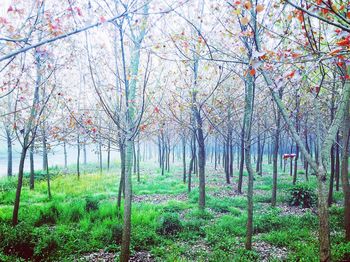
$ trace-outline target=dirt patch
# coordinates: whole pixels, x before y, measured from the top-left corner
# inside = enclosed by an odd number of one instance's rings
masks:
[[[141,252],[137,252],[131,257],[130,257],[129,261],[132,262],[153,262],[154,260],[152,256],[149,252],[145,251],[139,251]]]
[[[133,202],[145,202],[155,204],[162,204],[167,202],[171,200],[183,201],[187,201],[188,199],[188,197],[186,193],[182,193],[184,194],[176,194],[172,195],[166,194],[157,194],[137,195],[133,195]]]
[[[283,216],[289,215],[298,216],[303,216],[305,213],[309,212],[313,212],[311,213],[317,214],[316,209],[317,208],[304,208],[296,206],[282,205],[277,206],[281,209],[281,211],[280,215]]]
[[[78,260],[74,260],[77,261],[100,262],[113,262],[117,260],[117,254],[113,253],[105,252],[102,250],[98,251],[100,252],[96,252],[88,254],[84,256]],[[149,252],[145,251],[139,251],[141,252],[137,252],[132,256],[130,257],[129,261],[132,262],[153,262],[154,260],[152,256]]]
[[[260,261],[264,262],[271,261],[271,259],[276,259],[280,261],[285,261],[287,257],[288,253],[286,248],[273,246],[268,243],[261,241],[253,243],[253,248],[259,253],[260,257]]]
[[[94,261],[103,262],[114,262],[116,257],[116,254],[114,253],[105,252],[102,250],[98,251],[100,252],[96,252],[88,254],[84,256],[78,260],[74,260],[77,261],[81,261],[96,262]]]
[[[245,196],[247,195],[243,193],[241,194],[237,192],[239,191],[233,190],[222,190],[220,191],[219,191],[211,193],[209,194],[211,195],[218,198],[234,197],[241,196]]]

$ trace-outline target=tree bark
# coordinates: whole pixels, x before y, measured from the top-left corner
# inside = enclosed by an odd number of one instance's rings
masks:
[[[35,178],[34,160],[34,140],[33,140],[31,145],[30,146],[30,184],[29,182],[30,186],[30,190],[34,190]]]
[[[253,111],[254,97],[254,82],[253,77],[249,75],[246,81],[245,101],[244,120],[245,131],[244,144],[244,150],[246,167],[248,174],[248,187],[247,198],[248,202],[247,211],[248,218],[247,219],[245,248],[250,251],[252,247],[253,223],[253,181],[254,177],[253,169],[251,161],[251,131]]]
[[[12,154],[12,139],[10,133],[10,131],[6,129],[7,147],[7,175],[8,177],[12,177],[13,173],[12,170],[13,161]]]
[[[123,222],[123,226],[122,241],[121,248],[120,261],[125,262],[129,261],[130,249],[129,251],[131,236],[131,215],[132,193],[132,183],[131,179],[133,170],[132,171],[133,165],[133,157],[134,141],[129,138],[126,142],[126,159],[125,164],[126,162],[125,183],[124,185],[125,189],[124,207]]]
[[[19,164],[18,181],[17,186],[13,212],[12,223],[14,226],[18,224],[18,217],[20,200],[21,192],[23,181],[23,177],[24,165],[26,154],[27,148],[25,147],[23,148],[22,148],[20,160]]]
[[[349,155],[350,133],[350,123],[349,108],[349,104],[348,106],[347,115],[341,129],[342,133],[342,137],[341,172],[341,176],[342,186],[344,197],[344,219],[345,237],[346,241],[350,242],[350,195],[349,170]]]

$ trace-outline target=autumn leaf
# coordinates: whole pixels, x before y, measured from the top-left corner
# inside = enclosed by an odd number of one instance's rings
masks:
[[[246,25],[250,22],[249,21],[248,17],[243,17],[241,20],[242,25]]]
[[[295,70],[293,71],[286,76],[287,79],[289,79],[293,78],[295,74]]]
[[[101,16],[99,20],[100,20],[101,24],[102,23],[106,22],[106,20],[104,16]]]
[[[336,43],[338,46],[344,46],[345,47],[350,45],[350,39],[348,38],[344,38],[346,39],[341,40]]]
[[[264,9],[264,5],[260,4],[259,4],[256,6],[256,10],[258,13],[263,11]]]
[[[339,48],[337,49],[335,49],[328,53],[328,55],[332,55],[331,56],[335,55],[341,51],[343,49]]]
[[[244,8],[248,10],[250,10],[252,7],[252,5],[250,1],[246,1],[244,4]]]
[[[249,72],[250,75],[253,76],[256,74],[256,71],[253,67]]]

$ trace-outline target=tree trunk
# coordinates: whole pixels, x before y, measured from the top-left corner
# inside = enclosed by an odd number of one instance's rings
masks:
[[[197,123],[198,127],[197,129],[198,149],[198,166],[199,170],[198,174],[199,178],[199,208],[204,210],[205,206],[205,156],[205,146],[204,137],[202,129],[202,121],[198,115],[197,118]]]
[[[126,142],[126,157],[125,164],[126,162],[125,183],[124,185],[125,189],[124,207],[123,222],[123,228],[122,239],[120,259],[121,262],[126,262],[129,260],[130,250],[129,251],[131,236],[131,215],[132,193],[132,182],[131,177],[132,179],[133,165],[133,159],[134,141],[129,138]]]
[[[13,162],[12,155],[12,139],[10,133],[10,131],[6,129],[7,147],[7,175],[8,177],[12,177],[13,174],[12,169]]]
[[[138,136],[137,145],[137,156],[136,161],[137,177],[137,181],[140,182],[140,143],[139,138]]]
[[[248,174],[248,184],[247,201],[248,199],[247,214],[246,235],[245,248],[250,251],[252,247],[253,223],[253,181],[254,177],[252,164],[251,161],[251,131],[253,111],[254,97],[254,81],[252,76],[248,76],[245,85],[246,88],[245,93],[245,98],[244,121],[245,130],[244,143],[244,150],[246,167]]]
[[[244,141],[245,131],[244,122],[243,125],[241,133],[241,141],[240,162],[239,172],[238,189],[238,193],[241,194],[242,194],[242,186],[243,180],[244,164],[245,158],[244,153],[245,155],[244,145]]]
[[[20,200],[22,184],[23,184],[23,179],[24,165],[26,154],[27,149],[25,146],[22,148],[21,155],[19,165],[18,180],[16,192],[16,195],[14,205],[13,215],[12,219],[12,223],[14,226],[18,224],[18,217]]]
[[[78,181],[80,178],[80,137],[78,133],[77,140],[77,161],[76,165],[77,173]]]
[[[31,145],[30,146],[30,184],[29,182],[30,186],[30,190],[34,190],[35,178],[34,160],[34,140],[33,140]]]
[[[349,171],[349,167],[348,165],[349,161],[350,127],[350,122],[349,111],[347,111],[347,114],[343,123],[342,130],[342,137],[341,172],[341,176],[342,186],[344,197],[344,217],[345,237],[346,241],[350,242],[350,194]]]
[[[66,145],[66,141],[63,142],[64,154],[64,168],[66,174],[67,171],[67,159],[68,157]]]
[[[319,232],[320,254],[320,260],[325,262],[325,261],[331,261],[330,244],[329,221],[329,216],[327,199],[328,195],[327,188],[327,183],[325,170],[320,166],[317,173],[318,191],[318,206],[319,228]]]
[[[107,148],[107,169],[109,172],[110,168],[110,164],[111,148],[111,142],[109,138]]]
[[[117,205],[119,211],[121,207],[121,200],[123,191],[124,193],[125,175],[125,151],[124,144],[120,142],[120,154],[121,168],[121,172],[119,186],[118,192]]]
[[[279,111],[280,110],[277,110],[276,123],[276,130],[274,135],[273,154],[273,183],[272,194],[271,205],[274,206],[276,205],[277,195],[277,188],[278,168],[278,157],[279,149],[280,131],[281,115]],[[282,90],[280,90],[279,94],[280,100],[282,97]]]
[[[184,135],[182,138],[182,154],[183,170],[183,183],[186,183],[186,141]]]
[[[339,132],[337,132],[336,142],[335,159],[335,175],[336,191],[339,191],[339,187],[340,173],[340,149],[339,144],[340,146]]]
[[[333,201],[333,191],[334,185],[335,161],[335,145],[333,144],[331,149],[330,156],[331,161],[330,172],[329,190],[328,197],[328,206],[330,207],[332,205]]]

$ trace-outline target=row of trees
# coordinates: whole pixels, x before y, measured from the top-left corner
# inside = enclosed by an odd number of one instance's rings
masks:
[[[131,227],[132,173],[138,173],[141,155],[155,156],[144,145],[156,144],[159,163],[163,174],[170,169],[171,159],[176,153],[183,161],[183,182],[187,182],[190,191],[193,171],[199,175],[199,208],[204,209],[206,196],[206,162],[210,159],[216,167],[223,163],[227,183],[231,183],[234,171],[238,170],[237,192],[243,193],[243,170],[248,171],[248,212],[246,248],[252,249],[254,175],[263,175],[262,163],[265,155],[273,165],[273,178],[272,205],[276,205],[279,160],[282,167],[283,153],[295,153],[294,166],[289,162],[294,185],[298,178],[297,168],[301,163],[306,171],[306,180],[311,173],[316,175],[318,183],[318,201],[320,260],[327,261],[331,260],[328,212],[328,206],[332,204],[333,187],[342,185],[344,196],[346,238],[350,240],[350,190],[348,174],[349,114],[350,92],[348,50],[350,43],[348,14],[345,5],[323,1],[306,2],[299,5],[292,2],[214,1],[210,3],[201,0],[168,2],[164,1],[71,1],[61,3],[42,1],[17,1],[9,5],[5,16],[0,17],[0,58],[3,83],[0,96],[3,128],[8,150],[8,174],[12,176],[12,142],[18,141],[22,147],[18,173],[18,181],[12,224],[17,225],[25,161],[28,152],[32,161],[35,147],[41,149],[43,156],[43,168],[46,172],[50,196],[50,185],[47,152],[56,145],[62,145],[65,153],[67,144],[77,145],[77,175],[79,179],[81,153],[87,143],[98,144],[100,168],[102,172],[102,149],[106,148],[109,167],[111,149],[119,149],[121,166],[118,207],[124,192],[124,222],[121,261],[128,261]],[[34,187],[33,174],[30,184]],[[256,158],[254,168],[252,156]]]

